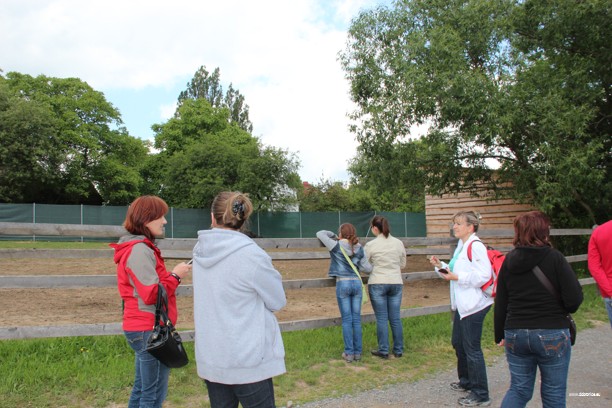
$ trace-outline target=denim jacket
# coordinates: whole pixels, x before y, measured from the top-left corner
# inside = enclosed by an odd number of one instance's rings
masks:
[[[364,250],[361,244],[354,245],[352,249],[349,243],[345,241],[340,241],[335,234],[329,231],[322,230],[317,233],[317,237],[325,246],[330,252],[330,257],[331,261],[328,273],[328,277],[357,277],[355,273],[342,252],[341,246],[359,271],[369,273],[373,268],[366,258]]]

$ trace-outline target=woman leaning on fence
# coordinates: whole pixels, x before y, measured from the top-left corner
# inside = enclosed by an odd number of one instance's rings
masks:
[[[370,224],[372,233],[377,237],[365,245],[366,258],[372,265],[372,270],[368,282],[368,291],[376,319],[378,348],[370,353],[382,359],[388,359],[390,350],[389,335],[389,325],[391,328],[393,343],[392,351],[396,358],[402,357],[404,348],[403,337],[403,329],[400,314],[403,292],[403,280],[401,271],[406,265],[406,251],[404,245],[401,241],[390,234],[390,229],[387,219],[382,216],[374,216]]]
[[[330,263],[328,276],[336,279],[336,296],[341,315],[344,346],[342,357],[347,362],[357,361],[361,359],[362,351],[362,333],[361,320],[362,288],[363,284],[358,271],[371,272],[372,267],[365,257],[364,249],[359,243],[355,227],[348,222],[339,226],[338,235],[330,231],[324,230],[317,232],[316,236],[330,252]]]
[[[279,326],[274,313],[287,304],[281,276],[274,268],[270,257],[250,238],[240,231],[254,209],[247,195],[237,192],[222,192],[214,198],[211,209],[212,229],[199,231],[197,244],[194,249],[194,268],[193,279],[196,358],[198,375],[205,380],[212,408],[237,408],[239,403],[245,408],[275,408],[274,391],[272,377],[285,373],[284,348]]]
[[[180,262],[172,272],[168,272],[155,241],[156,236],[162,236],[166,222],[165,215],[169,208],[161,198],[154,196],[143,196],[138,198],[129,206],[123,226],[129,234],[121,237],[117,244],[110,244],[115,250],[114,260],[117,265],[117,278],[119,292],[123,300],[123,328],[127,341],[135,353],[135,372],[134,383],[127,408],[150,407],[161,407],[166,396],[170,369],[145,350],[145,346],[154,326],[158,283],[164,286],[168,295],[168,314],[172,322],[176,325],[177,312],[175,291],[184,276],[191,270],[191,266]]]

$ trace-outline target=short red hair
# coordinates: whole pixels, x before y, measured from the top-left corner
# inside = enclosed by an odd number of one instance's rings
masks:
[[[125,220],[123,225],[126,230],[132,234],[137,235],[144,235],[153,242],[155,238],[146,226],[150,222],[160,218],[166,214],[169,208],[166,202],[157,196],[148,195],[146,196],[142,196],[133,201],[131,205],[128,208]]]
[[[531,211],[517,216],[514,221],[515,236],[513,242],[513,246],[523,246],[534,247],[551,246],[550,239],[550,220],[545,214],[539,211]]]

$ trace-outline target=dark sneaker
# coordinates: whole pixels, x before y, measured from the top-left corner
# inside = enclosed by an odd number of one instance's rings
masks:
[[[489,399],[483,400],[479,399],[472,395],[468,395],[470,396],[459,398],[458,403],[460,404],[459,405],[467,407],[476,407],[481,406],[486,407],[491,405],[491,400]]]
[[[342,353],[342,358],[347,362],[353,362],[354,358],[354,356],[353,355],[345,354],[347,353]]]
[[[354,361],[360,361],[361,359],[361,354],[356,354],[352,357],[354,357]]]
[[[454,383],[450,383],[450,388],[455,391],[464,392],[468,392],[469,390],[469,389],[464,387],[459,383],[461,382],[452,382]]]
[[[403,353],[394,353],[394,356],[397,358],[401,358],[403,355]]]
[[[390,356],[386,353],[383,353],[377,350],[372,350],[371,353],[374,356],[384,359],[388,359],[389,357]]]

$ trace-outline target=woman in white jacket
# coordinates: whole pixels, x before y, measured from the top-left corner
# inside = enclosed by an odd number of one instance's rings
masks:
[[[251,238],[239,231],[252,212],[252,204],[246,195],[235,192],[222,192],[214,199],[211,212],[213,229],[198,231],[198,241],[194,249],[193,276],[195,337],[197,371],[199,376],[205,380],[212,408],[237,408],[239,403],[244,407],[274,408],[275,404],[272,377],[285,373],[284,348],[278,322],[273,312],[280,310],[287,303],[281,276],[272,265],[271,259]]]
[[[489,406],[491,402],[489,395],[485,361],[481,346],[481,339],[484,320],[493,303],[493,299],[484,294],[481,287],[491,279],[492,269],[485,246],[476,235],[480,222],[478,214],[472,211],[462,211],[454,215],[452,228],[455,237],[459,239],[457,247],[452,258],[448,264],[442,262],[435,256],[431,256],[431,261],[439,275],[450,282],[451,306],[455,313],[452,335],[452,344],[455,350],[457,358],[457,369],[459,381],[449,384],[453,390],[470,393],[459,399],[458,403],[463,406]],[[471,243],[471,262],[468,257],[467,250]]]

